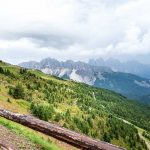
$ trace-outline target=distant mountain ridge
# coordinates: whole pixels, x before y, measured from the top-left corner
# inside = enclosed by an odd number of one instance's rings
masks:
[[[96,87],[100,87],[112,90],[122,94],[128,97],[133,99],[137,99],[143,102],[150,103],[149,99],[147,95],[150,95],[150,80],[129,73],[117,72],[114,71],[108,67],[102,66],[95,66],[81,61],[75,62],[71,60],[68,60],[64,62],[61,62],[55,59],[49,58],[45,58],[47,59],[44,59],[39,62],[32,61],[19,64],[19,66],[27,68],[37,69],[47,74],[53,75],[64,79],[68,79],[88,84]]]
[[[105,66],[110,67],[113,71],[118,72],[122,72],[134,74],[142,77],[150,79],[150,65],[148,64],[143,64],[137,61],[133,61],[121,62],[120,61],[116,59],[110,58],[106,60],[102,59],[103,58],[99,58],[97,59],[90,59],[88,63],[88,64],[96,66]]]
[[[106,72],[112,72],[112,70],[110,68],[101,66],[92,66],[86,63],[80,61],[76,62],[72,61],[73,60],[68,60],[64,62],[59,62],[58,60],[50,58],[46,58],[39,62],[32,61],[19,64],[19,66],[27,68],[38,69],[47,74],[49,74],[57,76],[61,78],[67,79],[71,79],[76,81],[79,82],[83,82],[90,85],[93,85],[96,79],[95,76],[97,73],[97,76],[100,80],[104,77],[100,74]]]

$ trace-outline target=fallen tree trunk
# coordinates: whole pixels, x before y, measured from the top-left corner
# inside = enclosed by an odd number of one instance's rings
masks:
[[[30,116],[19,114],[14,113],[6,110],[4,109],[0,109],[0,116],[4,117],[5,118],[16,122],[25,126],[33,129],[37,131],[41,132],[45,134],[53,137],[60,140],[75,146],[81,148],[85,150],[123,150],[122,148],[112,145],[108,143],[96,140],[79,133],[75,132],[59,126],[55,124],[48,122],[46,122]]]

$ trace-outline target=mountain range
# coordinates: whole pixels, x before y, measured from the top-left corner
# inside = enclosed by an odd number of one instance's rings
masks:
[[[150,103],[150,80],[146,78],[136,75],[129,73],[117,71],[116,70],[115,72],[113,67],[103,66],[103,64],[96,60],[90,60],[89,63],[81,62],[82,61],[75,62],[71,60],[63,61],[59,61],[55,59],[49,58],[45,58],[47,59],[44,59],[39,62],[32,61],[20,63],[19,66],[27,68],[40,70],[44,73],[52,75],[68,80],[73,80],[75,81],[84,83],[95,87],[99,87],[108,89],[122,94],[127,97],[131,99],[135,99],[145,103]],[[102,64],[102,66],[101,66],[97,64]]]
[[[90,59],[88,62],[88,64],[95,66],[105,66],[110,67],[113,71],[118,72],[122,72],[134,74],[142,77],[150,79],[150,65],[148,64],[143,64],[137,61],[130,61],[122,62],[117,59],[111,58],[105,60],[101,58],[97,58],[99,59]]]

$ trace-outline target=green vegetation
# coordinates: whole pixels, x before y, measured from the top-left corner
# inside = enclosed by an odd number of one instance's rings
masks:
[[[18,106],[16,111],[21,112],[26,110],[26,113],[31,113],[35,116],[47,121],[49,120],[55,122],[57,122],[61,125],[65,127],[85,134],[89,136],[115,144],[130,150],[146,150],[147,148],[145,143],[139,136],[137,130],[133,125],[127,124],[119,119],[118,118],[124,119],[146,130],[146,131],[150,131],[150,107],[143,104],[126,99],[126,97],[108,90],[101,89],[92,87],[87,85],[70,81],[61,80],[52,76],[46,75],[39,71],[35,70],[29,70],[23,69],[15,66],[5,67],[6,68],[1,67],[0,80],[3,82],[0,82],[1,91],[0,98],[0,105],[13,110],[13,107]],[[8,65],[4,63],[0,63],[0,66]],[[8,100],[9,97],[10,103]]]
[[[52,118],[52,114],[54,113],[54,110],[52,106],[50,108],[50,105],[48,105],[41,103],[34,103],[32,102],[30,107],[32,114],[41,119],[47,121],[51,118]]]
[[[143,136],[149,140],[150,140],[150,133],[149,132],[145,132],[145,130],[142,134]]]
[[[32,142],[40,146],[42,150],[59,150],[59,148],[57,148],[54,144],[49,141],[48,141],[38,134],[32,130],[29,129],[23,126],[18,124],[11,121],[9,121],[1,117],[0,118],[0,125],[2,125],[6,127],[17,134],[25,137],[31,141]]]
[[[11,95],[16,99],[24,99],[25,95],[24,88],[20,85],[22,84],[18,84],[15,88],[10,88],[9,91],[10,96]]]

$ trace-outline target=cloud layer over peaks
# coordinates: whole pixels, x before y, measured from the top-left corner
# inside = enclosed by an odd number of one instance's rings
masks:
[[[37,60],[48,56],[63,60],[63,59],[86,60],[92,57],[120,57],[118,58],[127,57],[125,58],[133,57],[146,56],[150,54],[150,20],[149,16],[150,12],[150,0],[118,0],[120,1],[112,0],[47,0],[0,0],[0,18],[1,22],[0,27],[0,58],[13,63],[18,63],[18,62],[32,59]]]

